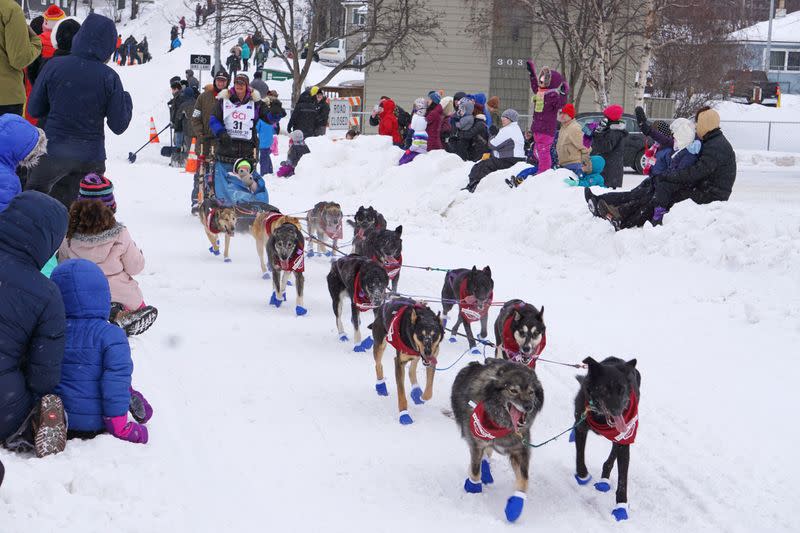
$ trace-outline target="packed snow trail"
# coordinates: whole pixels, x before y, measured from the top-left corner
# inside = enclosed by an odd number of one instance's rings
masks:
[[[612,518],[613,494],[575,485],[573,446],[563,437],[533,452],[528,499],[520,521],[523,528],[552,531],[792,531],[798,471],[792,446],[797,437],[790,391],[800,366],[795,350],[800,340],[800,213],[800,184],[796,171],[741,169],[730,203],[706,205],[680,204],[669,214],[663,227],[619,232],[588,214],[580,190],[564,187],[559,172],[542,175],[511,192],[502,182],[503,172],[485,178],[474,195],[462,192],[469,166],[450,154],[432,153],[398,169],[399,151],[375,136],[351,142],[313,139],[294,179],[268,179],[271,201],[287,213],[307,209],[320,200],[338,200],[347,214],[370,203],[384,213],[391,228],[402,223],[406,263],[441,267],[492,266],[497,301],[519,297],[544,308],[549,340],[543,357],[572,363],[588,355],[637,357],[642,375],[641,426],[632,452],[629,481],[630,521],[623,526]],[[505,457],[493,458],[494,483],[481,496],[463,493],[469,454],[454,422],[443,414],[457,369],[480,356],[466,356],[453,370],[437,373],[432,402],[410,408],[415,423],[407,428],[397,422],[395,381],[388,379],[389,398],[375,395],[373,357],[338,342],[325,279],[330,264],[326,258],[307,260],[306,317],[294,317],[293,306],[268,308],[271,283],[262,279],[252,238],[240,233],[233,240],[230,265],[211,255],[200,222],[188,214],[191,176],[169,168],[155,146],[130,166],[126,152],[145,141],[150,114],[164,114],[168,78],[184,70],[194,32],[188,28],[184,47],[145,66],[119,69],[136,107],[134,123],[123,137],[108,136],[108,177],[114,181],[120,217],[144,252],[148,264],[139,279],[147,302],[159,307],[159,320],[148,333],[132,340],[135,386],[147,395],[155,410],[146,447],[102,436],[90,441],[70,441],[65,453],[37,460],[0,451],[8,472],[0,494],[0,531],[124,531],[359,531],[480,531],[503,527],[505,501],[513,492],[513,475]],[[542,442],[572,424],[572,400],[577,390],[573,369],[541,363],[536,368],[545,390],[545,407],[533,426],[532,440]],[[443,273],[404,269],[400,291],[436,295],[441,289]],[[592,435],[587,445],[587,465],[597,479],[609,442]],[[451,364],[467,345],[443,343],[439,364]],[[639,177],[626,176],[626,186],[635,185]]]

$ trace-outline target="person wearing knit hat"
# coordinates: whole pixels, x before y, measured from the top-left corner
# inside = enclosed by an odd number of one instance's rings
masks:
[[[243,72],[239,72],[234,78],[234,85],[239,84],[243,84],[248,87],[250,83],[250,79],[248,75]]]
[[[319,91],[320,90],[318,86],[314,85],[316,86],[312,86],[309,91],[311,96],[316,96]]]
[[[304,136],[303,131],[299,129],[295,129],[289,134],[290,140],[290,147],[287,156],[287,160],[283,161],[276,175],[279,177],[289,177],[294,175],[297,165],[302,157],[310,152],[310,150],[304,141]]]
[[[440,150],[444,148],[441,137],[442,124],[444,119],[444,111],[441,102],[441,95],[435,91],[430,91],[427,96],[426,102],[427,106],[424,117],[426,124],[425,132],[427,144],[426,151]],[[423,141],[418,137],[417,142]]]
[[[80,184],[79,193],[79,199],[85,199],[100,200],[115,213],[117,208],[113,192],[114,188],[112,183],[108,178],[92,173],[84,177]]]
[[[51,34],[51,43],[55,51],[54,56],[68,55],[71,50],[74,37],[80,29],[81,25],[76,19],[70,17],[59,20],[53,27]]]
[[[43,31],[41,35],[42,47],[42,59],[48,59],[54,56],[55,48],[52,43],[52,32],[57,22],[65,18],[66,14],[61,8],[56,5],[50,5],[43,14],[44,19],[43,24]]]
[[[625,140],[628,134],[625,126],[625,122],[621,120],[623,112],[622,106],[617,105],[610,105],[605,108],[603,112],[604,117],[592,134],[592,140],[591,151],[592,155],[598,155],[603,157],[605,161],[605,166],[602,173],[604,181],[606,187],[617,188],[622,186],[624,171],[624,151]]]
[[[563,106],[558,116],[558,120],[560,124],[560,129],[556,146],[559,167],[568,169],[574,173],[579,180],[584,174],[592,173],[592,166],[590,156],[590,150],[583,144],[583,132],[579,123],[574,119],[575,115],[574,105],[569,103]]]
[[[517,163],[525,160],[524,146],[525,142],[523,134],[517,121],[519,114],[515,109],[506,109],[501,116],[501,122],[502,126],[499,130],[497,135],[490,140],[488,144],[492,151],[490,157],[485,157],[474,165],[470,171],[468,184],[464,189],[473,194],[477,186],[483,178],[495,171],[509,168]]]

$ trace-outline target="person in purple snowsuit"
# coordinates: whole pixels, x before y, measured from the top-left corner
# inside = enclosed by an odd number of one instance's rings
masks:
[[[531,59],[526,64],[530,77],[531,88],[534,94],[532,100],[533,117],[531,130],[534,138],[534,151],[539,164],[537,174],[552,169],[551,148],[553,144],[557,128],[557,119],[558,111],[566,104],[569,91],[569,85],[558,71],[553,70],[546,66],[542,68],[537,78],[535,64]]]

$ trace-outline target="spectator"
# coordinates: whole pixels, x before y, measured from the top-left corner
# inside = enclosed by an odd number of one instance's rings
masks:
[[[196,19],[196,27],[199,27],[200,23],[200,19],[203,13],[203,10],[199,2],[196,5],[195,11]]]
[[[499,112],[500,100],[498,96],[493,96],[488,99],[486,112],[488,113],[491,118],[491,125],[489,129],[489,133],[493,136],[497,134],[501,123],[500,110]]]
[[[592,155],[601,155],[606,162],[603,174],[605,186],[615,189],[622,186],[624,171],[624,149],[625,139],[628,134],[626,130],[624,121],[622,120],[623,108],[618,105],[610,105],[603,112],[604,117],[592,134],[592,144],[591,149]]]
[[[270,154],[275,136],[275,126],[259,118],[257,126],[257,131],[259,142],[260,173],[263,176],[273,173],[273,167]]]
[[[558,118],[561,128],[558,136],[557,147],[559,166],[570,170],[579,178],[585,173],[592,173],[591,162],[589,155],[590,150],[584,146],[582,128],[575,119],[575,110],[573,104],[566,104],[559,113]]]
[[[534,62],[529,60],[526,64],[529,72],[531,88],[534,94],[533,99],[533,121],[531,131],[533,132],[534,148],[537,160],[537,174],[549,170],[553,167],[551,152],[557,129],[557,113],[567,102],[567,96],[569,92],[569,85],[563,81],[562,75],[557,71],[545,66],[541,70],[537,78]]]
[[[266,45],[263,43],[256,47],[256,49],[253,58],[256,67],[257,73],[261,73],[265,63],[268,56]]]
[[[327,98],[323,92],[319,90],[319,88],[315,86],[312,90],[316,89],[316,109],[315,136],[325,136],[327,128],[330,110],[330,106]]]
[[[26,97],[23,69],[35,61],[42,52],[42,41],[27,24],[21,6],[12,0],[0,0],[0,32],[3,36],[3,46],[0,46],[0,115],[11,113],[22,116]]]
[[[120,48],[122,45],[122,38],[121,34],[118,34],[115,51],[113,57],[113,61],[118,64],[119,64],[120,52]]]
[[[181,112],[187,97],[184,93],[184,88],[180,81],[173,78],[170,85],[170,89],[172,93],[172,97],[167,104],[170,111],[170,123],[174,132],[174,136],[172,144],[176,152],[181,153],[184,142],[184,127],[185,117]],[[177,166],[180,162],[179,157],[172,160]],[[192,90],[189,88],[190,94]]]
[[[254,89],[258,91],[261,96],[266,96],[269,91],[269,87],[266,82],[263,81],[263,74],[260,69],[256,69],[258,70],[254,73],[254,78],[250,85]]]
[[[179,24],[181,32],[180,37],[183,38],[186,27],[186,23],[185,16],[182,16],[180,19]]]
[[[246,42],[241,45],[241,57],[243,64],[243,69],[245,72],[249,70],[249,60],[251,56],[251,48]]]
[[[444,118],[443,109],[440,104],[441,100],[441,96],[435,91],[430,91],[427,98],[428,105],[425,113],[427,140],[427,151],[439,150],[444,148],[441,141],[441,129]]]
[[[229,79],[227,73],[223,70],[216,74],[213,83],[205,87],[203,93],[197,98],[191,119],[193,131],[198,140],[197,153],[201,162],[209,155],[213,144],[214,136],[210,126],[210,118],[214,111],[219,93],[227,88]],[[191,211],[195,215],[199,208],[199,188],[204,175],[202,163],[195,175],[191,197]]]
[[[318,112],[316,96],[319,89],[315,86],[303,91],[299,97],[287,125],[287,131],[290,133],[296,130],[302,130],[304,138],[312,137],[316,134],[318,123],[317,118]]]
[[[152,57],[149,52],[149,46],[147,40],[146,35],[138,45],[138,50],[141,55],[142,63],[146,63],[150,61]]]
[[[147,443],[148,431],[144,425],[152,415],[152,409],[143,396],[131,387],[133,364],[127,338],[120,328],[108,322],[111,306],[111,296],[108,283],[99,267],[89,260],[77,259],[64,262],[54,270],[52,280],[60,290],[66,314],[66,339],[61,378],[55,392],[62,398],[69,422],[68,438],[90,438],[107,431],[119,439],[136,443]],[[129,409],[137,422],[128,422]]]
[[[236,74],[241,70],[241,62],[239,57],[232,49],[232,53],[229,56],[226,61],[226,65],[230,73],[231,77],[235,78]]]
[[[32,172],[24,188],[50,193],[68,207],[77,196],[80,181],[87,173],[96,172],[102,174],[105,170],[104,121],[117,136],[126,131],[132,117],[132,103],[130,95],[125,91],[117,73],[105,64],[111,58],[117,33],[114,23],[109,18],[90,13],[74,38],[71,55],[52,59],[41,73],[31,93],[29,111],[35,117],[47,116],[47,122],[44,129],[48,139],[48,153]]]
[[[124,43],[126,56],[127,56],[130,65],[141,64],[141,59],[138,53],[138,43],[136,39],[130,34]]]
[[[290,147],[287,156],[287,160],[282,162],[280,167],[276,175],[279,177],[283,177],[287,178],[293,176],[300,159],[311,151],[305,143],[302,130],[295,130],[290,135]]]
[[[58,6],[54,4],[48,7],[43,14],[43,22],[41,38],[42,42],[42,51],[41,55],[43,59],[50,59],[53,55],[55,51],[54,47],[52,46],[51,33],[54,26],[58,21],[63,20],[66,16],[65,12]]]
[[[393,145],[400,146],[402,143],[402,138],[399,131],[398,117],[395,114],[395,104],[393,100],[389,98],[384,98],[376,109],[379,122],[378,129],[379,135],[385,135],[391,137]]]
[[[7,448],[18,451],[35,450],[37,457],[63,451],[66,444],[66,428],[62,401],[52,393],[59,382],[64,348],[65,314],[62,299],[57,287],[39,272],[63,240],[67,226],[66,209],[55,200],[39,192],[29,191],[17,195],[0,215],[0,391],[0,440]]]
[[[414,102],[412,119],[408,134],[408,138],[404,144],[407,149],[401,157],[398,164],[403,165],[413,161],[418,155],[427,153],[428,149],[428,142],[427,123],[425,119],[426,113],[429,106],[429,101],[423,98],[419,98]]]
[[[452,131],[451,126],[451,118],[455,111],[453,104],[453,97],[447,96],[441,99],[440,104],[443,110],[443,114],[440,135],[442,146],[448,150],[449,138]]]
[[[479,161],[489,149],[488,142],[488,131],[483,114],[474,115],[474,102],[471,98],[465,97],[459,100],[458,117],[454,132],[453,151],[465,161]]]
[[[506,109],[501,116],[501,127],[497,135],[488,142],[493,151],[491,156],[475,164],[470,171],[469,184],[463,189],[473,193],[480,182],[485,176],[495,171],[509,168],[518,162],[525,161],[524,148],[524,140],[522,132],[518,124],[518,113],[512,109]]]
[[[186,80],[187,86],[191,88],[195,92],[195,96],[198,96],[200,93],[200,84],[198,79],[194,75],[194,71],[188,68],[185,72],[186,76]]]
[[[19,116],[10,113],[0,116],[0,212],[4,211],[14,197],[18,195],[21,191],[20,181],[16,173],[16,167],[21,166],[26,168],[35,166],[40,158],[46,151],[47,140],[44,132]]]

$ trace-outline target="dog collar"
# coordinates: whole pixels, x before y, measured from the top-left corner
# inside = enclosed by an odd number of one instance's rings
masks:
[[[390,281],[396,278],[399,273],[402,266],[403,258],[401,253],[397,258],[392,258],[380,261],[376,255],[372,255],[372,259],[380,264],[384,269],[389,277]]]
[[[304,246],[302,243],[298,245],[295,253],[295,257],[288,260],[279,260],[279,264],[282,271],[297,272],[304,273]]]
[[[543,351],[546,345],[546,332],[542,332],[542,338],[532,354],[531,361],[525,362],[526,356],[520,352],[520,348],[513,334],[511,327],[513,320],[513,315],[511,315],[504,321],[502,333],[502,342],[501,347],[511,361],[522,363],[533,369],[535,368],[537,359]]]
[[[360,274],[360,270],[356,275],[354,280],[353,301],[358,310],[363,312],[369,310],[374,309],[377,307],[371,303],[364,292],[361,287]]]
[[[338,240],[343,238],[343,227],[341,222],[332,229],[324,225],[323,231],[329,238]]]
[[[400,329],[400,322],[409,305],[403,305],[392,312],[393,314],[392,318],[388,321],[386,340],[397,350],[401,353],[418,357],[421,356],[419,351],[410,347],[404,342]]]
[[[628,407],[623,414],[623,419],[627,428],[621,433],[613,424],[609,424],[607,420],[598,421],[596,417],[596,413],[590,411],[589,401],[587,400],[585,406],[588,413],[586,417],[586,422],[593,431],[603,436],[612,442],[618,444],[627,445],[634,444],[638,429],[638,399],[633,389],[631,387]]]
[[[206,224],[208,228],[211,233],[216,235],[221,232],[214,220],[216,213],[216,208],[210,208],[207,217]]]

